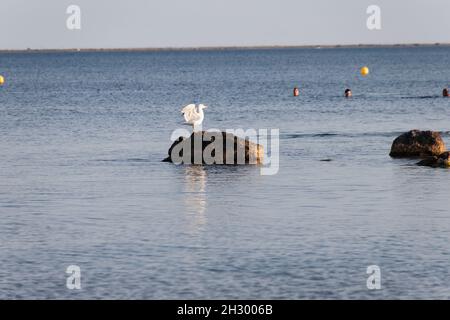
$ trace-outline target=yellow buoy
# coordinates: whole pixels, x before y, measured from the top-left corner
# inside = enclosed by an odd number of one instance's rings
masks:
[[[369,68],[366,66],[365,66],[361,68],[360,72],[362,76],[367,76],[369,73]]]
[[[3,76],[0,75],[0,85],[3,85],[5,81]]]

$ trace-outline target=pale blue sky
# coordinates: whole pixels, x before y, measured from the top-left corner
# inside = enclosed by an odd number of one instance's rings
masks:
[[[347,44],[372,43],[421,43],[450,42],[450,0],[248,0],[129,0],[125,1],[107,0],[0,0],[0,49],[52,48],[171,47],[288,45]],[[369,31],[366,27],[366,8],[374,3],[382,8],[382,31]],[[80,5],[82,12],[82,30],[70,31],[66,28],[66,8],[71,4]]]

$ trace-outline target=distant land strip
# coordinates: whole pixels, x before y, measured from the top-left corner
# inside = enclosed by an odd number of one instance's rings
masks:
[[[360,44],[338,45],[290,45],[256,46],[215,46],[193,47],[154,47],[132,48],[76,48],[54,49],[35,49],[31,48],[23,49],[0,49],[0,53],[41,53],[64,52],[148,52],[171,51],[217,51],[250,50],[260,50],[283,49],[326,49],[349,48],[392,48],[425,47],[437,47],[435,46],[449,47],[450,43],[413,43],[403,44]]]

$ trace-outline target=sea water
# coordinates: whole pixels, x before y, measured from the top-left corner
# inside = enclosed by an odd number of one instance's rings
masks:
[[[28,53],[0,53],[0,72],[7,81],[0,89],[0,298],[62,299],[97,298],[189,299],[206,298],[275,299],[340,298],[450,298],[450,229],[449,170],[417,167],[414,160],[391,159],[388,155],[392,141],[401,133],[413,129],[441,131],[446,144],[450,143],[450,99],[441,98],[442,89],[450,84],[450,47],[420,48],[288,49],[130,52]],[[204,129],[280,129],[280,162],[278,174],[264,176],[258,166],[178,166],[160,161],[166,157],[172,131],[184,127],[180,108],[190,103],[206,103]],[[67,266],[78,265],[81,271],[81,290],[67,289]],[[367,266],[378,265],[381,271],[381,290],[367,289]],[[366,78],[357,73],[366,64],[371,70]],[[344,89],[352,88],[354,98],[343,99]],[[298,98],[291,96],[295,85],[301,90]]]

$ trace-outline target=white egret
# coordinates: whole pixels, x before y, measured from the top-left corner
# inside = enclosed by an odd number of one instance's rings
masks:
[[[201,125],[204,119],[204,114],[203,109],[207,108],[208,107],[200,103],[198,106],[198,112],[195,104],[191,104],[186,106],[181,110],[187,125],[188,124],[189,124],[193,126],[193,130],[194,132],[200,127],[201,130]]]

